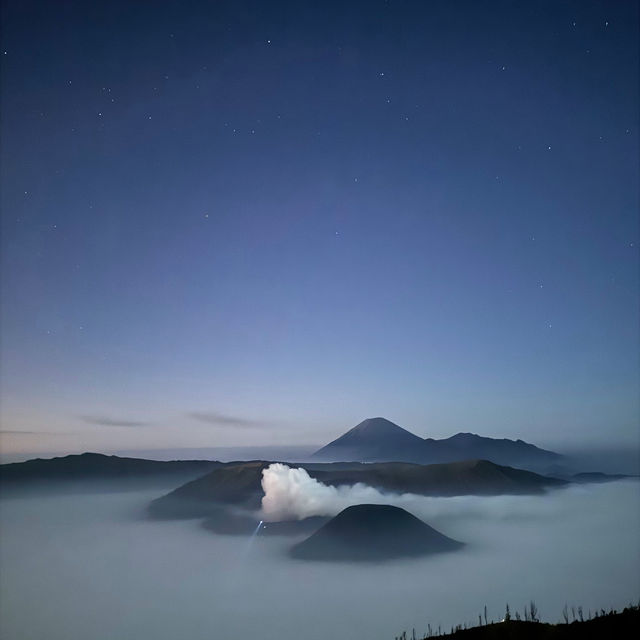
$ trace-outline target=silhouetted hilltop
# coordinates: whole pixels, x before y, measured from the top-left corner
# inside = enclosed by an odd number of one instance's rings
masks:
[[[425,635],[420,637],[424,640],[428,638],[457,638],[472,640],[630,640],[636,638],[640,627],[640,607],[630,606],[619,612],[614,610],[609,612],[601,611],[588,619],[556,624],[551,624],[535,620],[509,619],[500,622],[467,627],[458,626],[448,632],[433,628]],[[406,632],[399,636],[395,640],[408,640]]]
[[[221,463],[213,461],[200,460],[174,461],[160,461],[121,457],[96,453],[85,453],[47,459],[37,458],[23,462],[0,465],[0,483],[4,489],[12,489],[45,485],[50,489],[62,485],[92,481],[127,481],[171,477],[183,482],[188,478],[204,474]]]
[[[325,461],[397,461],[424,464],[444,463],[472,459],[485,459],[498,464],[538,470],[547,468],[561,460],[560,454],[542,449],[521,440],[499,439],[489,438],[470,433],[459,433],[449,438],[439,440],[430,438],[423,439],[384,418],[378,417],[365,420],[341,436],[313,454],[313,458]]]
[[[396,493],[412,493],[429,496],[539,494],[549,488],[565,486],[566,481],[539,475],[532,472],[500,466],[487,461],[474,460],[447,464],[421,465],[404,463],[340,464],[295,464],[306,469],[310,476],[325,484],[336,486],[362,483],[384,491]],[[196,479],[153,501],[149,508],[151,515],[162,518],[177,518],[206,517],[215,514],[221,505],[233,505],[251,509],[259,509],[263,493],[261,483],[262,471],[272,463],[264,461],[222,464],[206,475]]]
[[[461,548],[463,544],[445,536],[403,509],[387,505],[362,504],[346,508],[304,541],[294,546],[290,552],[293,558],[309,560],[334,561],[377,561],[403,557],[410,557],[455,550]]]

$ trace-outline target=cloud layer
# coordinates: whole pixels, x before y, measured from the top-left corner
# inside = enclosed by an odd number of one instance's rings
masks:
[[[80,419],[89,424],[104,426],[129,427],[134,427],[145,426],[149,423],[131,420],[117,419],[107,416],[96,416],[86,415],[84,416],[80,416]]]
[[[238,416],[234,416],[213,411],[208,412],[192,412],[188,413],[189,417],[208,424],[216,426],[230,427],[249,428],[257,427],[265,424],[266,423]]]

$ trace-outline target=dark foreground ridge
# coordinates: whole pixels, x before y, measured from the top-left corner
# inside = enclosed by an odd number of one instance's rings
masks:
[[[324,561],[378,561],[406,557],[412,557],[456,550],[465,545],[445,536],[403,509],[388,505],[361,504],[346,508],[306,540],[294,546],[291,550],[291,556],[298,559]]]
[[[534,620],[508,619],[498,623],[482,624],[468,628],[458,627],[442,634],[442,630],[430,628],[426,635],[421,636],[421,640],[429,638],[459,638],[463,640],[629,640],[637,638],[640,627],[640,606],[630,606],[619,612],[614,610],[597,612],[594,617],[568,622],[556,624],[550,624]],[[394,640],[409,640],[406,631]],[[415,630],[410,637],[416,639]]]

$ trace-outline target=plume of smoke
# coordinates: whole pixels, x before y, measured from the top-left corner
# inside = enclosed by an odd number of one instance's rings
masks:
[[[465,522],[471,515],[478,520],[507,521],[525,521],[541,517],[548,519],[558,517],[558,501],[548,501],[547,496],[530,496],[510,495],[479,497],[475,496],[429,497],[407,493],[401,494],[385,493],[361,483],[351,486],[329,486],[311,478],[303,468],[292,468],[282,463],[273,463],[263,471],[261,484],[265,494],[262,500],[262,518],[266,521],[297,520],[312,516],[334,516],[348,506],[365,503],[376,504],[390,504],[402,507],[433,525],[452,527],[452,535],[456,534],[456,522]],[[581,497],[588,498],[589,490],[581,486],[564,489],[564,493],[571,493],[576,500]],[[565,513],[567,508],[564,504],[562,508]]]
[[[265,494],[262,500],[262,509],[263,517],[266,521],[297,520],[312,516],[334,516],[348,506],[364,503],[384,504],[396,502],[404,496],[388,496],[369,486],[359,483],[352,486],[328,486],[310,477],[304,468],[293,468],[280,463],[275,463],[264,469],[261,483]]]

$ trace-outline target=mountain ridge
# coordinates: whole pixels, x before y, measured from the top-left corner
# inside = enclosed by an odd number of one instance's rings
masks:
[[[431,496],[542,494],[548,489],[566,486],[568,481],[542,476],[530,471],[497,465],[489,461],[474,460],[452,463],[425,465],[401,462],[365,463],[302,463],[289,466],[305,469],[311,478],[330,486],[351,486],[361,483],[384,492],[403,493]],[[228,463],[215,468],[207,474],[183,485],[153,501],[149,506],[150,516],[163,519],[192,518],[215,516],[221,508],[233,506],[249,509],[259,509],[263,493],[261,483],[263,471],[272,463],[268,461],[253,461],[244,463]]]
[[[172,478],[184,482],[190,478],[205,474],[222,463],[216,461],[200,460],[181,460],[161,461],[138,458],[123,457],[92,452],[48,458],[36,458],[21,462],[0,464],[0,483],[3,489],[9,489],[33,486],[45,486],[49,489],[97,481],[104,481],[124,483],[143,480],[152,480],[158,478]]]
[[[311,458],[328,462],[350,461],[371,462],[408,462],[420,464],[432,464],[459,461],[469,459],[485,459],[500,465],[514,466],[531,470],[543,470],[563,459],[560,454],[540,448],[521,439],[513,440],[506,438],[498,439],[485,437],[471,432],[460,432],[444,439],[422,438],[385,418],[376,417],[366,419],[312,454]]]

